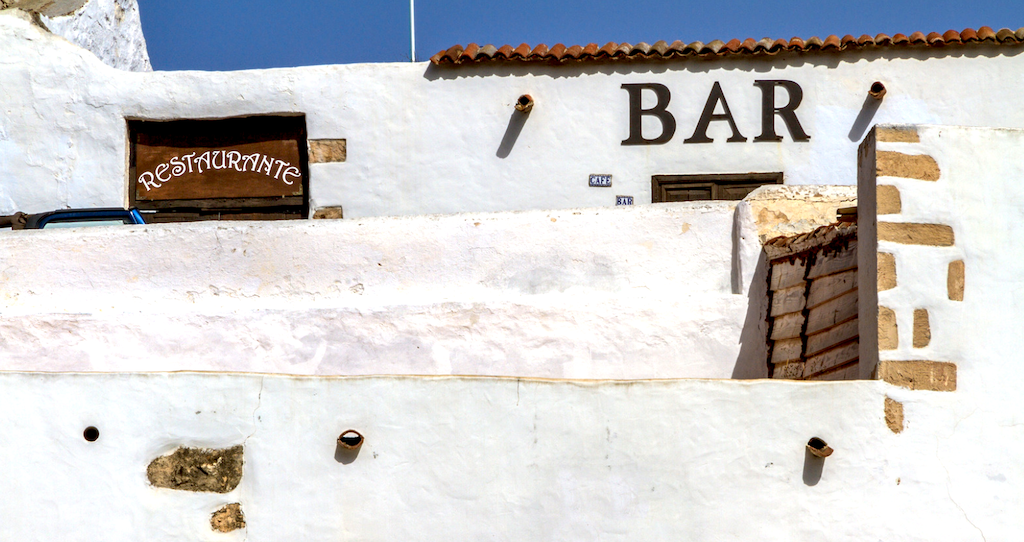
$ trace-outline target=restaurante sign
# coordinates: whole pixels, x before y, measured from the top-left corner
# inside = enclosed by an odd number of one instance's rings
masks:
[[[183,120],[167,122],[133,121],[129,123],[131,134],[132,203],[142,208],[168,208],[157,202],[174,202],[178,205],[191,208],[225,207],[231,205],[229,200],[267,205],[301,205],[305,196],[308,176],[305,125],[304,117],[263,116],[220,120]]]

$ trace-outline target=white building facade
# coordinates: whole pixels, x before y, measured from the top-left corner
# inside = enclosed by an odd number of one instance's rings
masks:
[[[5,412],[0,540],[374,540],[415,539],[790,540],[1013,540],[1024,528],[1024,472],[1015,456],[1024,441],[1020,418],[1024,251],[1015,241],[1024,221],[1024,116],[1005,89],[1020,80],[1023,31],[971,32],[903,38],[683,46],[537,51],[454,48],[425,64],[332,66],[228,73],[122,71],[54,35],[23,10],[0,10],[0,212],[150,205],[171,215],[198,193],[149,200],[139,194],[192,181],[190,167],[288,179],[284,158],[246,167],[243,150],[175,148],[168,122],[263,117],[301,123],[279,145],[298,159],[291,210],[266,205],[267,191],[226,199],[258,218],[344,218],[340,220],[216,221],[0,233],[0,411]],[[793,335],[775,334],[780,320],[795,315],[808,321],[839,298],[855,300],[855,317],[834,313],[835,351],[853,352],[817,374],[827,381],[793,381],[789,368],[827,363],[809,355],[807,323]],[[835,221],[841,208],[857,245],[811,257],[797,249]],[[843,261],[814,283],[811,269],[830,258]],[[794,282],[776,280],[776,268],[805,270]],[[843,282],[814,305],[811,288]],[[798,344],[798,358],[778,358],[782,342]]]

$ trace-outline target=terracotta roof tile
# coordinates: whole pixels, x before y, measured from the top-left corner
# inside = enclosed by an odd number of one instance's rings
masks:
[[[994,31],[988,26],[976,29],[949,30],[941,34],[937,32],[887,35],[879,34],[873,37],[865,34],[858,38],[848,35],[841,38],[832,34],[822,40],[815,36],[805,40],[797,37],[788,40],[765,38],[759,41],[749,38],[744,40],[732,39],[727,43],[717,40],[706,43],[698,41],[687,43],[677,40],[669,44],[664,41],[658,41],[652,45],[642,42],[635,44],[610,42],[602,46],[595,44],[565,46],[560,43],[550,48],[543,44],[532,47],[525,43],[513,48],[510,44],[496,48],[492,45],[480,46],[474,43],[465,46],[456,45],[433,56],[431,62],[438,65],[459,65],[490,61],[545,62],[559,62],[597,60],[635,60],[738,55],[772,55],[785,52],[843,51],[874,47],[923,46],[938,47],[950,45],[965,45],[991,43],[1010,45],[1024,44],[1024,27],[1015,31],[1007,28]]]

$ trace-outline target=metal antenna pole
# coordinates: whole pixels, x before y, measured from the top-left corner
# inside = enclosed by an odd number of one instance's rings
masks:
[[[411,62],[416,62],[415,37],[415,15],[414,0],[410,0],[410,36],[411,58]]]

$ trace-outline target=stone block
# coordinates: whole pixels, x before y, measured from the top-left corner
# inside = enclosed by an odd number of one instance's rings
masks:
[[[170,454],[156,458],[148,465],[147,474],[149,481],[153,486],[177,490],[203,492],[227,493],[236,488],[242,478],[243,458],[243,447],[240,445],[225,449],[209,449],[181,447]]]
[[[903,244],[934,246],[954,246],[954,232],[950,226],[938,224],[900,223],[879,222],[877,225],[879,241],[886,241]]]
[[[897,275],[895,254],[879,252],[877,255],[877,291],[883,291],[895,288],[897,285]]]
[[[803,283],[806,273],[806,260],[794,260],[792,261],[784,261],[772,264],[771,268],[770,287],[773,291],[784,289]]]
[[[898,337],[898,329],[895,312],[890,308],[879,306],[878,311],[878,346],[879,350],[893,350],[897,349],[899,344]]]
[[[930,342],[931,336],[928,311],[925,309],[915,309],[913,317],[913,332],[912,343],[914,348],[923,348],[928,346]]]
[[[211,528],[216,531],[225,533],[244,528],[246,525],[240,503],[231,503],[214,512],[211,518]]]
[[[347,140],[343,139],[320,139],[316,140],[308,140],[309,163],[317,163],[345,162],[347,158]]]
[[[807,274],[807,279],[813,279],[837,273],[851,269],[855,269],[857,265],[856,241],[851,241],[846,248],[829,254],[819,253]]]
[[[901,213],[901,196],[897,187],[890,185],[878,185],[876,195],[876,211],[878,215],[897,214]]]
[[[803,352],[803,339],[799,338],[786,339],[774,341],[772,348],[771,362],[775,364],[787,363],[793,361],[800,360]]]
[[[919,136],[917,130],[912,127],[894,127],[884,128],[880,127],[876,129],[876,138],[878,142],[897,143],[916,143],[920,142]]]
[[[890,151],[876,151],[876,173],[879,178],[883,176],[915,179],[929,181],[937,181],[940,176],[940,170],[933,157],[926,155],[912,155]]]
[[[817,306],[824,302],[842,295],[857,288],[857,269],[847,271],[814,279],[811,283],[807,298],[807,305],[811,307]]]
[[[770,315],[774,317],[780,315],[802,311],[805,305],[806,286],[802,283],[800,285],[772,292],[772,303]]]
[[[854,290],[812,308],[808,312],[806,331],[808,335],[816,333],[858,316],[858,292]]]
[[[811,356],[828,349],[836,345],[853,338],[858,337],[858,319],[856,318],[844,322],[815,334],[808,336],[806,342],[806,355]]]
[[[804,363],[799,361],[776,365],[775,365],[772,377],[774,379],[797,379],[802,377],[804,370]]]
[[[955,301],[963,301],[965,282],[965,262],[961,260],[949,262],[947,278],[948,299]]]
[[[900,433],[904,428],[904,421],[903,404],[888,397],[884,399],[884,411],[886,424],[893,433]]]
[[[803,313],[792,313],[773,319],[770,340],[777,340],[799,337],[803,329],[805,319]]]
[[[947,362],[914,360],[910,361],[880,361],[878,367],[878,375],[880,379],[891,384],[914,390],[949,391],[955,391],[957,371],[955,364]]]
[[[859,355],[859,341],[851,341],[806,359],[804,370],[804,376],[809,377],[841,366],[858,359]]]
[[[339,206],[333,207],[325,207],[317,209],[314,213],[313,218],[316,219],[343,219],[343,208]]]

